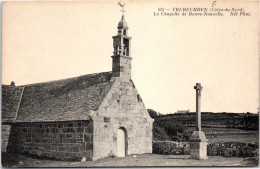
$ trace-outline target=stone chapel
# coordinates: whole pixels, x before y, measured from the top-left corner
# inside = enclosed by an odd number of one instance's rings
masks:
[[[20,86],[10,85],[2,85],[2,151],[64,160],[80,160],[85,157],[89,160],[96,160],[104,157],[111,156],[123,157],[132,154],[152,153],[152,134],[153,120],[149,115],[143,102],[131,78],[131,38],[128,34],[128,26],[123,13],[117,28],[118,32],[116,36],[113,36],[113,46],[114,50],[112,58],[112,72],[107,72],[92,74],[61,80]]]

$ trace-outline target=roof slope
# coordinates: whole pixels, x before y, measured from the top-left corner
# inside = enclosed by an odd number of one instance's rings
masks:
[[[14,122],[17,115],[17,112],[22,95],[22,94],[24,87],[18,87],[3,85],[2,88],[2,122]]]
[[[90,110],[97,110],[99,106],[110,89],[113,83],[114,82],[110,82],[112,74],[111,72],[105,72],[103,73],[93,74],[62,80],[50,82],[28,85],[25,86],[18,113],[16,120],[16,122],[33,122],[56,121],[81,120],[85,120],[89,119]]]

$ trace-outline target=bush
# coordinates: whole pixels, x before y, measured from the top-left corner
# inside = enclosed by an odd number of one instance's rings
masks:
[[[153,129],[154,135],[154,140],[162,140],[160,141],[166,140],[177,141],[184,142],[182,141],[187,141],[191,135],[193,131],[193,130],[189,128],[184,126],[182,123],[178,122],[174,122],[172,118],[155,118],[153,125],[154,131]],[[163,139],[159,138],[164,134],[163,138],[167,138],[167,139]],[[171,139],[168,139],[169,137]]]
[[[153,140],[156,141],[170,141],[171,139],[168,135],[164,130],[164,129],[159,126],[155,125],[153,127]]]

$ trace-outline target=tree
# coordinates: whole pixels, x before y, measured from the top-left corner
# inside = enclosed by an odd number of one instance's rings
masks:
[[[148,112],[151,118],[155,118],[159,116],[161,116],[161,114],[157,112],[152,109],[147,109]]]

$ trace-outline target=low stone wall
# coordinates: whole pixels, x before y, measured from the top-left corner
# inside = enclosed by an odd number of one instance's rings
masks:
[[[166,141],[153,141],[153,147],[152,145],[153,153],[156,154],[160,154],[171,155],[169,154],[176,155],[189,155],[190,153],[190,143],[186,142],[182,142]]]
[[[7,148],[8,152],[16,153],[21,154],[25,154],[48,158],[64,160],[81,160],[83,156],[88,160],[92,160],[93,154],[93,121],[75,121],[73,122],[56,122],[34,123],[17,123],[12,126],[9,138],[9,142]]]
[[[207,150],[207,154],[210,156],[217,156],[234,157],[253,157],[258,156],[258,143],[249,143],[231,142],[210,142],[212,143],[208,143]]]
[[[254,157],[258,156],[258,143],[250,143],[230,142],[212,142],[207,144],[207,155],[210,156],[216,156],[235,157]],[[175,155],[189,155],[190,153],[190,143],[188,142],[184,142],[164,141],[153,141],[153,153],[157,154],[161,154],[170,155],[170,154]]]

